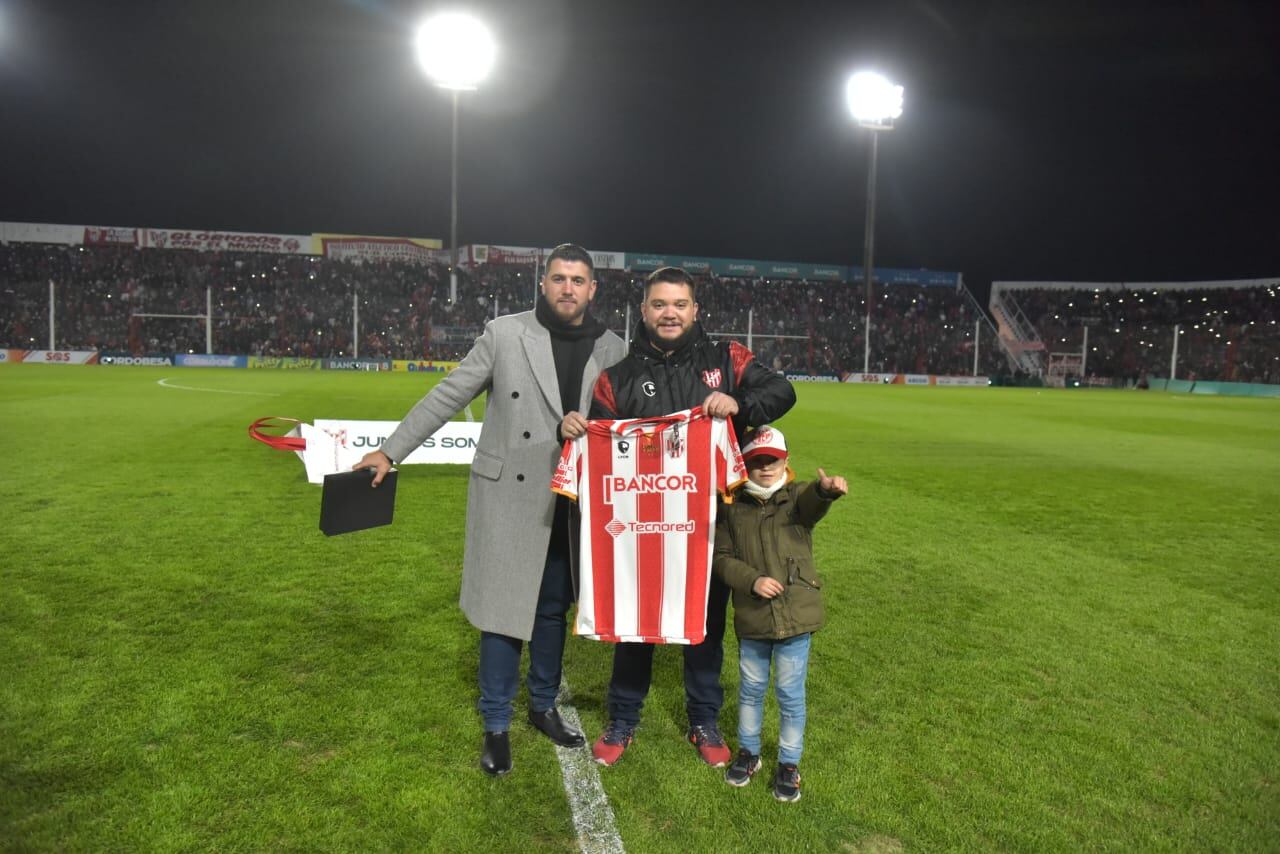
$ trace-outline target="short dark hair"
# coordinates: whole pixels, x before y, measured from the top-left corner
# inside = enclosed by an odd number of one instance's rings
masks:
[[[560,260],[571,262],[585,263],[594,279],[594,266],[592,258],[589,252],[579,245],[570,243],[564,243],[555,247],[547,257],[544,269],[548,268],[553,261]]]
[[[681,284],[689,287],[691,299],[696,303],[696,288],[694,279],[685,269],[673,266],[666,266],[655,270],[646,277],[644,288],[644,297],[646,301],[652,287],[656,284],[661,283]]]

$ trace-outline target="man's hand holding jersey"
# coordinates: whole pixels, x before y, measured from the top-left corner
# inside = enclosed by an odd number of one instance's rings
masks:
[[[719,391],[712,391],[701,404],[702,409],[708,416],[728,419],[739,413],[739,404],[734,397]]]
[[[580,413],[576,411],[571,411],[565,415],[560,424],[559,429],[562,440],[570,440],[575,439],[585,434],[588,428],[588,423],[585,417]]]

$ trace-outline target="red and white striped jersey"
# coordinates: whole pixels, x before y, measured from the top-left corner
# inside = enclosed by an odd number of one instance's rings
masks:
[[[578,502],[581,513],[580,589],[574,633],[605,641],[696,644],[704,640],[717,493],[725,495],[745,479],[745,468],[731,422],[708,416],[696,408],[656,418],[590,421],[586,435],[566,442],[550,488]]]

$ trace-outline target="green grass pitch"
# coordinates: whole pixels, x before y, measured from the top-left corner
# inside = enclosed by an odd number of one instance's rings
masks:
[[[826,580],[829,626],[814,638],[802,801],[775,804],[763,779],[733,790],[686,745],[678,649],[660,649],[643,727],[620,765],[600,772],[627,851],[1166,850],[1276,850],[1280,817],[1280,401],[1145,393],[799,385],[799,405],[782,422],[802,478],[819,466],[848,477],[852,492],[816,530],[816,549]],[[244,428],[259,415],[397,420],[432,382],[423,375],[0,365],[4,516],[0,529],[0,848],[7,850],[575,850],[577,842],[553,747],[523,722],[523,691],[513,727],[514,774],[491,781],[477,769],[480,724],[474,709],[477,636],[457,610],[467,473],[463,467],[409,467],[402,471],[394,526],[328,540],[317,531],[319,495],[296,458],[250,441]],[[601,731],[609,647],[570,637],[565,674],[591,739]],[[726,642],[724,730],[735,748],[736,644]],[[771,696],[764,729],[766,764],[776,752],[777,713]],[[163,378],[204,391],[161,387]]]

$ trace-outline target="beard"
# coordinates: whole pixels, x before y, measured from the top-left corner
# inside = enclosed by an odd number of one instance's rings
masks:
[[[584,301],[572,304],[559,302],[549,305],[558,320],[568,325],[577,325],[586,313],[589,303]]]
[[[656,331],[646,327],[646,332],[651,343],[658,349],[667,352],[673,352],[679,349],[686,343],[693,333],[694,326],[692,323],[688,328],[684,330],[677,337],[669,339],[657,336]]]

